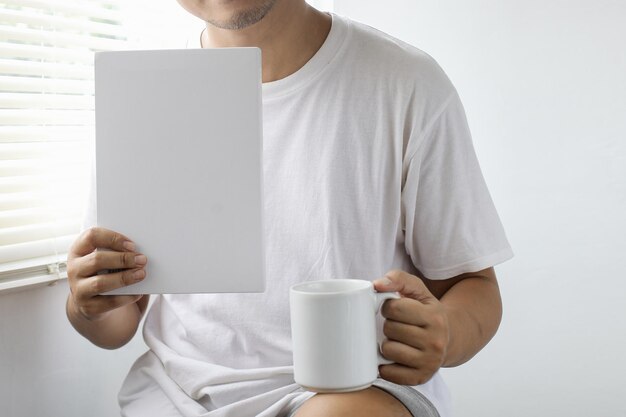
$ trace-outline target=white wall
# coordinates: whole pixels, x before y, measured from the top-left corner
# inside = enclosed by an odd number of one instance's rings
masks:
[[[139,333],[129,344],[118,350],[110,351],[97,348],[73,330],[66,318],[64,306],[68,291],[67,281],[63,281],[54,286],[26,290],[16,293],[0,294],[0,400],[1,408],[0,415],[8,417],[107,417],[118,416],[117,393],[128,370],[136,358],[147,349]]]
[[[436,1],[402,0],[377,1],[335,0],[335,11],[378,28],[423,49],[438,60],[457,87],[465,104],[483,171],[517,257],[497,268],[505,305],[504,321],[494,341],[470,363],[445,373],[455,398],[456,415],[462,417],[569,416],[626,416],[626,370],[626,253],[626,48],[626,2],[605,0],[528,0]]]

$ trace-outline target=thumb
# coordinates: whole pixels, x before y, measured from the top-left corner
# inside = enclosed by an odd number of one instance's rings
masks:
[[[437,301],[436,297],[430,292],[422,280],[416,276],[400,270],[392,270],[387,272],[384,277],[373,281],[374,287],[378,292],[398,292],[402,297],[406,297],[414,299],[426,304],[433,301]]]

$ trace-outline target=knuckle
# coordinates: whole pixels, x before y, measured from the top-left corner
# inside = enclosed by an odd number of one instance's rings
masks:
[[[443,315],[441,314],[437,314],[433,317],[432,321],[432,323],[435,327],[439,328],[442,328],[446,326],[446,321]]]
[[[99,229],[96,227],[91,227],[84,231],[82,238],[90,242],[94,242],[96,239],[99,232]]]
[[[411,352],[406,354],[406,361],[408,364],[412,364],[414,367],[418,367],[420,365],[421,359],[418,353],[416,352]]]
[[[86,299],[85,294],[85,286],[83,280],[76,280],[70,283],[70,291],[72,295],[75,304],[78,306],[82,305],[85,299]]]
[[[111,247],[116,247],[119,243],[121,239],[120,235],[117,233],[111,233],[110,243]]]
[[[442,354],[446,349],[446,344],[444,340],[437,338],[439,339],[435,339],[431,342],[431,346],[434,351],[438,354]]]
[[[91,285],[91,289],[94,294],[99,294],[104,291],[104,280],[100,277],[96,277],[98,278],[93,279]]]
[[[86,271],[87,270],[93,270],[97,268],[97,262],[95,252],[93,252],[83,257],[82,264],[82,269]]]
[[[425,282],[420,277],[416,276],[412,276],[413,284],[417,286],[420,292],[430,293],[430,291],[427,286]]]
[[[126,266],[134,266],[134,257],[132,253],[128,252],[120,252],[120,261],[121,265]]]
[[[106,256],[104,252],[100,251],[95,251],[88,255],[88,262],[90,267],[95,269],[99,269],[100,266],[105,262]]]
[[[391,299],[393,300],[389,300],[384,304],[383,315],[386,317],[395,317],[399,316],[402,310],[401,301],[402,300],[395,300]]]
[[[68,261],[66,265],[66,271],[69,279],[71,280],[75,279],[75,278],[77,274],[76,266],[74,261]]]
[[[129,270],[119,273],[119,283],[121,286],[125,286],[129,285],[133,282],[133,278],[132,276],[134,272],[135,271]]]

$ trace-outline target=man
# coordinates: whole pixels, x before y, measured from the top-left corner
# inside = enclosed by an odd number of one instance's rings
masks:
[[[513,256],[476,161],[464,113],[457,93],[439,66],[425,53],[362,24],[317,11],[301,0],[178,0],[185,9],[208,23],[192,47],[258,46],[262,49],[267,290],[264,294],[170,295],[157,297],[145,321],[144,338],[150,350],[135,362],[119,395],[123,416],[424,416],[449,415],[449,398],[437,369],[462,364],[475,355],[494,335],[501,319],[501,301],[493,266]],[[289,326],[288,287],[299,281],[327,278],[355,278],[373,280],[379,291],[398,291],[403,298],[387,302],[383,308],[385,341],[381,352],[395,364],[380,366],[380,379],[370,388],[352,393],[311,395],[293,383]],[[80,236],[71,248],[67,267],[71,290],[66,311],[73,326],[96,345],[106,348],[119,348],[132,338],[147,307],[149,296],[100,296],[102,292],[145,279],[146,256],[136,253],[132,240],[117,232],[92,227]],[[98,270],[122,268],[122,272],[96,276]]]

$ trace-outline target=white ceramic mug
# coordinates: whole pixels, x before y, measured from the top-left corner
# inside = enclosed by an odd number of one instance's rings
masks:
[[[295,381],[306,389],[318,392],[345,392],[361,390],[370,386],[378,378],[378,365],[392,363],[381,356],[376,334],[376,315],[380,310],[383,302],[391,298],[399,298],[398,294],[389,292],[379,293],[375,291],[371,282],[363,280],[345,279],[330,279],[332,280],[313,281],[297,284],[290,288],[290,301],[294,372]]]

